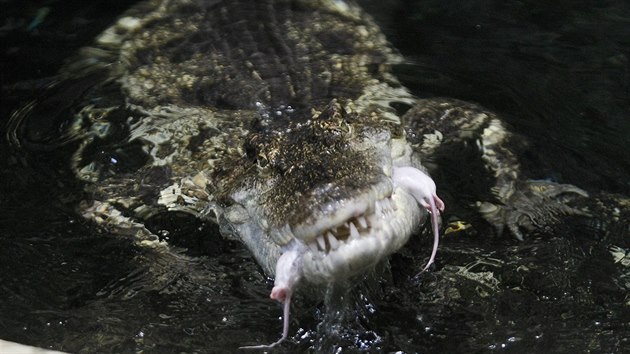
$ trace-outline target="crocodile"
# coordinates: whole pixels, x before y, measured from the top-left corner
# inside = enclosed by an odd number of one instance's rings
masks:
[[[574,185],[524,179],[514,146],[518,138],[496,113],[476,104],[449,98],[423,98],[413,95],[393,74],[392,67],[406,60],[392,47],[372,18],[353,2],[338,0],[291,1],[149,0],[135,5],[60,71],[59,80],[73,92],[72,123],[66,128],[67,139],[79,142],[71,161],[74,173],[86,184],[87,197],[80,204],[80,214],[117,234],[130,235],[143,247],[168,247],[165,241],[145,226],[143,221],[166,212],[189,213],[204,221],[217,224],[223,236],[243,242],[267,276],[276,278],[270,297],[284,303],[284,325],[282,337],[272,344],[253,348],[271,348],[287,338],[291,294],[304,285],[321,286],[361,275],[399,249],[421,228],[430,214],[435,243],[425,269],[434,264],[438,243],[438,217],[445,207],[430,176],[431,157],[447,151],[449,146],[463,144],[475,148],[491,182],[487,198],[479,199],[473,208],[500,233],[505,229],[521,241],[527,232],[557,221],[559,215],[586,213],[571,206],[569,202],[589,195]]]

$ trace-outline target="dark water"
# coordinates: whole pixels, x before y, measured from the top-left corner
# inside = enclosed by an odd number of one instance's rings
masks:
[[[298,296],[293,311],[290,340],[279,352],[492,352],[617,353],[630,352],[630,206],[618,204],[630,193],[630,7],[623,1],[559,1],[548,4],[531,1],[423,1],[364,4],[375,15],[394,44],[410,59],[396,71],[406,84],[420,96],[449,96],[478,102],[501,113],[515,131],[529,138],[521,157],[527,176],[575,184],[619,208],[598,219],[569,218],[552,230],[531,235],[525,242],[490,235],[484,228],[444,236],[435,271],[414,277],[427,258],[430,236],[417,237],[353,290],[331,289],[316,300]],[[0,8],[1,71],[2,85],[0,164],[0,338],[38,346],[80,353],[189,353],[234,352],[238,345],[273,342],[281,331],[280,307],[267,298],[271,286],[251,257],[239,244],[222,240],[214,227],[180,216],[151,221],[149,227],[159,232],[181,251],[168,253],[133,246],[129,240],[117,237],[84,221],[74,212],[83,190],[68,171],[67,158],[75,146],[54,147],[58,140],[17,147],[12,136],[24,134],[10,122],[11,112],[39,95],[63,60],[109,25],[130,3],[125,1],[1,1]],[[31,143],[41,136],[54,136],[55,123],[41,118],[28,125]],[[474,198],[474,191],[454,185],[441,191],[451,200]],[[437,177],[439,185],[448,186],[448,176],[462,172],[456,160]],[[51,118],[62,102],[52,102]],[[460,216],[446,213],[444,219]]]

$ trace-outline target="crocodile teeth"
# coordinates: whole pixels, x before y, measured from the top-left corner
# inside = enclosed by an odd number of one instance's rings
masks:
[[[369,204],[368,203],[368,207],[366,211],[366,214],[371,214],[373,213],[375,209],[377,204],[378,204],[378,201],[376,201]]]
[[[367,215],[367,222],[369,226],[374,227],[374,225],[377,225],[378,221],[378,216],[377,216],[374,214],[369,214],[371,215]]]
[[[359,239],[360,237],[360,235],[356,227],[353,223],[350,223],[350,240]]]
[[[367,229],[368,227],[367,221],[365,217],[364,216],[360,216],[356,218],[360,227],[363,229]]]
[[[397,208],[395,201],[388,197],[372,202],[364,214],[355,216],[338,225],[332,227],[313,239],[307,242],[309,249],[314,252],[317,251],[327,254],[337,250],[353,240],[357,240],[365,237],[369,237],[380,228],[381,221],[389,218],[396,212]]]
[[[335,250],[339,248],[340,244],[340,243],[334,235],[330,232],[328,232],[327,235],[327,239],[329,242],[331,250]]]
[[[326,246],[325,242],[324,237],[325,236],[321,235],[317,237],[316,241],[318,246],[321,251],[325,251],[326,250]]]

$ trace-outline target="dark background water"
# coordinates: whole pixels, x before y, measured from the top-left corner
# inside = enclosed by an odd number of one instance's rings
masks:
[[[268,299],[270,283],[240,244],[221,240],[215,228],[181,216],[151,221],[151,230],[158,230],[183,251],[168,255],[132,246],[129,240],[111,235],[82,220],[74,210],[83,190],[68,171],[67,159],[74,146],[54,147],[55,140],[18,148],[10,142],[15,131],[9,121],[12,112],[40,95],[64,60],[108,26],[132,2],[124,1],[50,1],[0,1],[0,75],[2,85],[0,161],[0,338],[60,350],[87,353],[153,352],[233,352],[239,345],[274,341],[281,329],[280,307]],[[620,258],[630,251],[628,223],[623,209],[619,218],[594,224],[572,219],[556,231],[533,236],[521,244],[508,237],[494,238],[480,232],[444,236],[436,271],[413,278],[426,259],[430,237],[414,238],[405,249],[391,258],[391,270],[385,269],[326,306],[313,299],[297,298],[290,332],[294,343],[281,347],[286,352],[316,350],[429,352],[627,352],[630,347],[630,257]],[[477,102],[501,113],[516,132],[526,135],[530,143],[521,156],[528,178],[549,178],[578,186],[592,193],[630,194],[630,9],[624,1],[422,1],[364,2],[396,47],[410,60],[395,71],[418,96],[449,96]],[[37,119],[29,126],[31,142],[60,128],[47,119]]]

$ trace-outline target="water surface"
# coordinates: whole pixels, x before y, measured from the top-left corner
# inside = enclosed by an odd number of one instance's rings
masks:
[[[276,340],[281,331],[280,306],[267,298],[272,284],[241,245],[221,239],[215,227],[179,215],[151,221],[148,226],[169,240],[176,252],[166,253],[140,247],[82,220],[75,210],[83,189],[68,170],[68,157],[75,146],[37,139],[62,128],[44,117],[30,122],[26,133],[10,123],[11,112],[40,96],[62,62],[106,27],[130,4],[125,1],[19,1],[1,3],[2,79],[0,182],[0,338],[75,353],[225,353],[245,344],[267,343]],[[331,289],[312,298],[296,297],[289,342],[279,352],[493,352],[624,352],[630,345],[630,244],[627,213],[609,219],[595,222],[571,217],[554,229],[532,235],[523,243],[506,236],[494,237],[488,227],[444,236],[435,270],[415,277],[428,258],[431,238],[425,231],[352,290]],[[548,5],[530,1],[443,1],[381,2],[364,1],[394,43],[410,60],[395,71],[418,96],[447,96],[478,102],[501,113],[512,128],[530,141],[521,157],[527,176],[574,184],[592,193],[614,193],[627,196],[630,191],[630,8],[622,1],[563,1]],[[447,188],[440,191],[451,200],[474,198],[475,190],[466,195]],[[463,172],[454,156],[452,166],[444,169],[438,179]],[[30,146],[16,146],[13,136],[27,134]],[[468,216],[446,212],[445,219]]]

